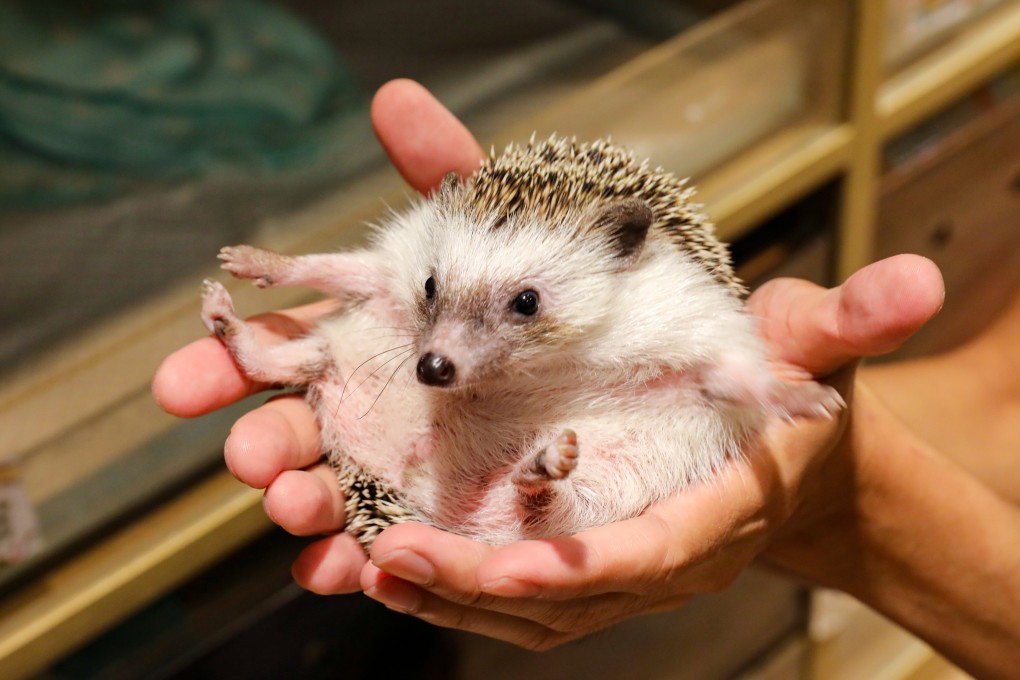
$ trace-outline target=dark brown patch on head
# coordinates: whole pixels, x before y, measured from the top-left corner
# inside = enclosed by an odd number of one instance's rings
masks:
[[[415,311],[415,316],[421,330],[426,331],[437,323],[444,317],[455,319],[468,325],[478,327],[485,325],[485,320],[490,311],[490,289],[481,283],[468,287],[460,288],[456,281],[451,281],[434,274],[435,292],[432,298],[427,297],[423,286],[416,296],[417,307]]]
[[[448,296],[443,301],[441,312],[450,314],[464,322],[477,326],[485,325],[485,320],[490,311],[491,301],[491,289],[479,281],[471,286],[456,291],[455,295]]]

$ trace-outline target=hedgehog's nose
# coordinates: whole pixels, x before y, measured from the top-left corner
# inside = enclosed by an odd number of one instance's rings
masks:
[[[417,365],[417,375],[420,382],[433,386],[445,386],[451,383],[455,374],[455,366],[450,360],[443,356],[431,352],[422,355]]]

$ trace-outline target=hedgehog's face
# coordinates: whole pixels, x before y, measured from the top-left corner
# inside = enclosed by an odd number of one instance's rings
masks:
[[[417,274],[413,305],[419,358],[416,375],[423,384],[440,387],[461,387],[486,383],[496,385],[525,376],[539,378],[548,371],[563,371],[564,365],[584,360],[584,354],[597,339],[610,305],[621,303],[613,298],[618,274],[636,253],[651,221],[650,214],[639,218],[644,223],[638,238],[622,244],[619,234],[611,231],[579,234],[580,230],[510,222],[498,227],[472,224],[465,218],[448,218],[434,229]],[[590,221],[602,216],[580,217]]]

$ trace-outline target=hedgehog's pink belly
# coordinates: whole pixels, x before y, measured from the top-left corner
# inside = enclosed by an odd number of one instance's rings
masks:
[[[342,383],[324,391],[319,413],[323,444],[327,451],[347,456],[362,468],[397,491],[404,491],[407,470],[420,467],[424,440],[428,439],[428,427],[422,404],[405,394],[396,394],[388,388],[377,400],[378,387],[364,393],[340,396],[343,391]]]
[[[346,455],[364,469],[399,491],[404,470],[418,454],[415,444],[428,429],[428,412],[424,389],[414,377],[413,349],[407,344],[408,337],[395,329],[407,326],[396,319],[388,318],[362,307],[326,321],[318,332],[331,343],[334,367],[327,380],[313,386],[315,394],[309,394],[317,404],[324,449],[334,455]]]
[[[410,507],[440,527],[457,533],[477,536],[502,535],[519,524],[517,499],[507,474],[471,481],[462,476],[451,477],[438,469],[445,467],[437,464],[433,436],[427,427],[414,431],[402,427],[388,432],[385,438],[377,438],[358,425],[347,424],[337,428],[334,434],[337,445],[332,450],[342,452],[364,470],[401,495]]]

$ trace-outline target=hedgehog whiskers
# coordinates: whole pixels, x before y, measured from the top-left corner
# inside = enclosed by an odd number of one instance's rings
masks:
[[[359,370],[371,361],[386,354],[400,350],[405,350],[412,347],[414,343],[407,343],[380,352],[370,357],[357,366],[350,374],[342,389],[340,399],[341,404],[348,395],[346,391],[349,384]],[[352,390],[350,394],[355,392],[377,372],[396,356],[391,358],[381,364],[377,367],[360,383]]]
[[[406,363],[411,358],[416,354],[413,348],[407,350],[403,358],[393,371],[380,390],[378,394],[369,407],[361,416],[358,416],[358,420],[362,419],[372,410],[396,375]],[[384,363],[389,363],[393,358]]]

